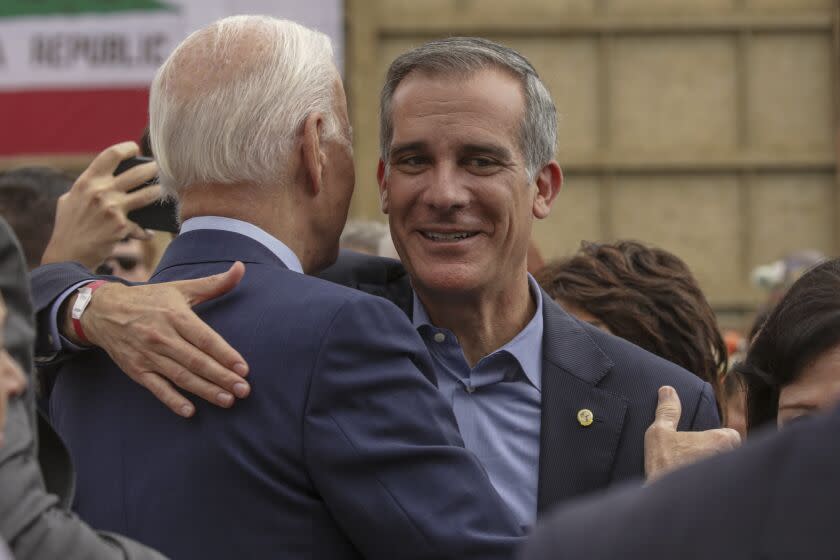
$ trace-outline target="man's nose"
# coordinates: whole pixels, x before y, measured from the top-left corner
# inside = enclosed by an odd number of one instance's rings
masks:
[[[449,165],[441,165],[434,172],[428,175],[428,183],[424,186],[423,200],[427,205],[440,210],[447,210],[463,208],[469,204],[470,196],[469,191],[459,177],[457,167]]]

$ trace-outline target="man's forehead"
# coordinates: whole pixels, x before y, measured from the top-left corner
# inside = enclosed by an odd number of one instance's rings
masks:
[[[391,105],[392,137],[392,152],[396,145],[414,144],[427,148],[433,144],[440,145],[443,141],[455,147],[467,147],[471,144],[500,145],[516,141],[521,126],[524,107],[524,98],[518,81],[509,75],[491,68],[465,77],[445,74],[411,73],[399,85],[395,91]],[[511,136],[507,140],[499,136]]]

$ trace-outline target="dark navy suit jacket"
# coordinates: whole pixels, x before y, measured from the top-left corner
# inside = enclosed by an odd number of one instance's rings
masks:
[[[699,463],[673,473],[648,487],[629,487],[567,503],[545,519],[527,545],[522,560],[588,559],[691,560],[744,560],[839,559],[837,506],[840,489],[840,453],[837,442],[840,431],[840,407],[832,412],[819,418],[804,420],[777,433],[751,437],[743,448]]]
[[[402,312],[383,299],[290,271],[267,248],[247,237],[231,232],[199,230],[179,236],[167,251],[152,281],[158,282],[199,277],[222,272],[236,259],[246,263],[245,279],[232,293],[197,307],[198,314],[244,355],[250,366],[251,395],[227,411],[194,398],[198,413],[189,421],[172,414],[147,391],[123,375],[102,351],[85,352],[65,361],[49,402],[54,424],[67,443],[78,470],[77,511],[86,520],[102,528],[122,532],[156,548],[175,559],[341,558],[449,558],[498,559],[511,557],[521,531],[474,456],[463,448],[453,413],[435,386],[431,360],[422,341]]]
[[[641,479],[644,475],[644,433],[653,420],[660,386],[671,385],[678,391],[682,404],[683,413],[679,426],[679,430],[702,430],[720,427],[720,423],[711,386],[689,372],[630,343],[573,318],[543,292],[544,319],[540,455],[538,490],[538,509],[540,513],[566,499],[600,489],[622,480]],[[398,261],[343,251],[336,264],[324,271],[320,277],[390,299],[411,317],[413,301],[410,284],[405,270]],[[594,415],[594,423],[584,428],[578,421],[576,416],[581,409],[590,409]]]

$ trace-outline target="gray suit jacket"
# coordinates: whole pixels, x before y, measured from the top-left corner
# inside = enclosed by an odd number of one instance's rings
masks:
[[[32,354],[35,337],[35,328],[26,267],[17,240],[4,219],[0,218],[0,288],[8,311],[5,329],[6,348],[27,374],[30,389],[21,397],[12,399],[8,406],[5,444],[0,449],[0,542],[6,540],[17,560],[146,559],[163,559],[161,555],[128,539],[94,531],[65,508],[72,499],[73,476],[67,453],[57,436],[46,422],[40,421],[36,413]],[[43,447],[41,456],[49,459],[48,469],[49,491],[38,460],[40,426]]]

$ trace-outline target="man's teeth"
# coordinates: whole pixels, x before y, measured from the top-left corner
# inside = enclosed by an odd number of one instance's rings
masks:
[[[475,235],[475,233],[469,232],[443,233],[429,232],[424,232],[423,235],[429,239],[439,241],[445,241],[460,240],[465,239],[471,237]]]

